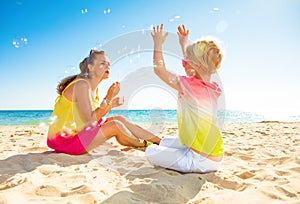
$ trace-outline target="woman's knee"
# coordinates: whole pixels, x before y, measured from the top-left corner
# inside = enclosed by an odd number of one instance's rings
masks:
[[[114,128],[120,130],[120,131],[124,131],[126,128],[126,127],[123,122],[120,121],[115,119],[116,120],[112,120],[112,121],[114,125],[113,129]]]
[[[112,121],[107,122],[103,125],[101,127],[99,131],[100,132],[106,136],[108,134],[113,135],[117,135],[120,131],[121,130],[125,127],[124,126],[120,121],[110,120]]]
[[[121,116],[115,116],[111,117],[111,120],[115,121],[119,121],[123,123],[127,121],[127,119],[125,117]]]
[[[118,137],[125,135],[129,135],[131,134],[125,125],[121,121],[117,120],[111,120],[109,121],[110,125],[109,129],[114,133],[114,136],[120,136]]]

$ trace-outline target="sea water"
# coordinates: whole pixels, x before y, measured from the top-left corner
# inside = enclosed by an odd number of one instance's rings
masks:
[[[52,110],[0,110],[0,126],[31,125],[48,125],[52,114]],[[177,114],[176,110],[111,110],[107,116],[108,117],[113,116],[120,115],[125,117],[131,121],[141,124],[164,123],[177,123]],[[248,112],[242,111],[227,110],[218,112],[218,117],[221,122],[257,122],[266,120],[270,120],[262,115],[255,113]],[[280,121],[287,121],[300,122],[300,116],[296,115],[295,116],[279,117],[274,120]]]
[[[0,126],[5,126],[26,125],[48,125],[52,114],[52,110],[0,110]],[[111,110],[106,117],[121,115],[136,123],[144,124],[169,122],[172,123],[177,121],[176,110]]]

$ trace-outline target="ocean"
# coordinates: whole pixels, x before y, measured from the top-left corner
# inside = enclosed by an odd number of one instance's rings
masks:
[[[43,125],[48,125],[51,117],[52,110],[0,110],[0,126],[18,126]],[[165,123],[177,123],[177,115],[176,110],[111,110],[107,116],[121,115],[132,121],[136,123],[142,124]],[[266,120],[270,120],[264,116],[255,113],[239,111],[228,110],[218,112],[219,121],[224,122],[257,122]],[[277,121],[289,121],[300,122],[300,116],[290,116],[283,118],[278,118]]]

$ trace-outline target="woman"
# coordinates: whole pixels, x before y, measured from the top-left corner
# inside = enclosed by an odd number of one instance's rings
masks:
[[[187,76],[176,76],[166,69],[162,53],[162,46],[166,39],[167,33],[163,35],[163,25],[155,27],[152,35],[154,43],[154,56],[155,73],[168,85],[178,91],[178,129],[179,137],[168,138],[166,137],[162,139],[159,145],[154,144],[146,148],[146,156],[150,163],[154,165],[176,170],[182,172],[197,172],[204,173],[216,171],[222,162],[224,152],[222,136],[217,126],[217,119],[215,115],[217,105],[217,101],[221,91],[217,83],[211,81],[211,77],[220,67],[223,55],[220,49],[214,41],[204,39],[185,47],[189,32],[181,25],[178,30],[179,41],[182,47],[185,57],[182,61],[182,64]]]
[[[58,152],[74,155],[80,155],[97,147],[109,138],[114,137],[122,145],[134,147],[142,147],[146,145],[146,140],[159,144],[160,139],[151,133],[132,123],[120,116],[105,118],[105,115],[113,108],[121,105],[117,96],[120,90],[120,85],[117,81],[111,85],[101,103],[99,101],[97,86],[101,83],[101,81],[108,78],[110,73],[110,65],[109,60],[104,51],[91,50],[89,56],[84,59],[80,64],[81,74],[68,77],[62,80],[57,87],[57,91],[59,95],[56,100],[49,127],[47,142],[48,146]],[[141,143],[140,139],[145,140]]]

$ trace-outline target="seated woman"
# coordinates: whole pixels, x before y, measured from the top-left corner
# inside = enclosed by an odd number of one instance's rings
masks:
[[[108,78],[110,73],[110,65],[109,60],[104,51],[91,50],[89,56],[84,59],[80,64],[81,74],[68,77],[62,80],[57,87],[58,96],[55,102],[55,106],[52,114],[51,121],[48,132],[47,145],[51,148],[58,152],[74,155],[79,155],[89,151],[97,147],[109,138],[114,137],[122,145],[134,147],[142,147],[146,145],[146,140],[159,144],[160,138],[145,130],[137,125],[132,123],[121,116],[117,116],[106,118],[105,115],[113,108],[121,105],[117,96],[120,90],[120,85],[117,81],[111,85],[101,103],[99,102],[98,91],[97,87],[101,81]]]
[[[182,64],[187,76],[177,76],[173,74],[166,69],[162,53],[162,46],[168,34],[163,34],[163,25],[155,27],[152,35],[154,43],[154,57],[155,73],[167,84],[178,91],[178,108],[177,112],[178,118],[178,131],[179,137],[163,138],[158,146],[154,144],[146,148],[146,156],[150,163],[154,165],[176,170],[182,172],[196,172],[205,173],[217,170],[222,161],[224,152],[222,136],[217,126],[216,110],[218,97],[220,96],[221,90],[216,82],[211,82],[211,75],[217,71],[220,66],[223,55],[220,49],[213,41],[204,39],[185,47],[189,32],[185,28],[180,26],[178,32],[179,38],[185,57],[182,61]]]

